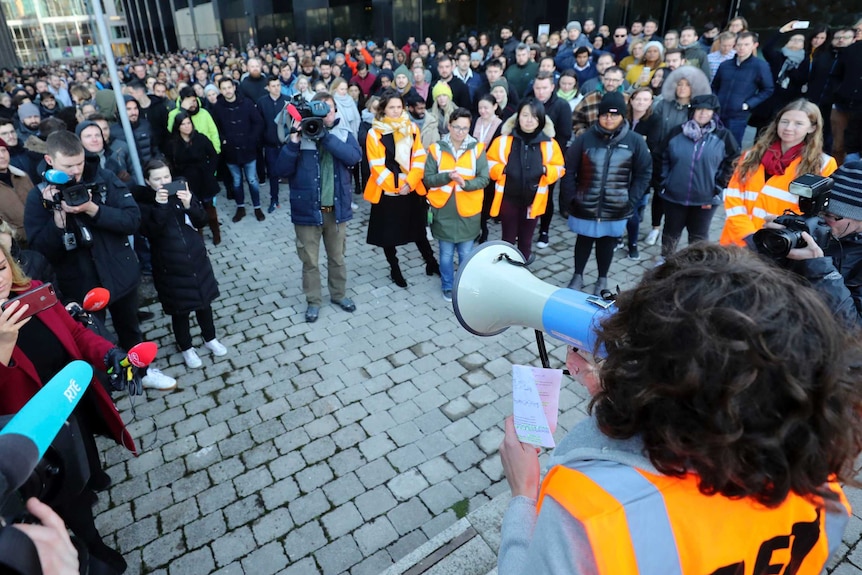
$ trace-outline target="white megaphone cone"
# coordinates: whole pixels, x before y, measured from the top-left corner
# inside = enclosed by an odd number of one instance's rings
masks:
[[[455,280],[453,295],[453,305],[456,316],[463,327],[473,334],[484,336],[497,335],[512,325],[520,325],[542,331],[577,348],[592,352],[596,341],[595,328],[602,318],[615,312],[612,302],[574,290],[557,287],[536,278],[525,266],[525,258],[513,245],[502,241],[486,242],[470,255],[461,266]]]

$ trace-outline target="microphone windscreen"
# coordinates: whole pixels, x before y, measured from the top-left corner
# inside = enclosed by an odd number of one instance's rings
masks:
[[[7,491],[11,491],[23,485],[35,468],[40,459],[38,448],[32,439],[16,433],[0,435],[0,475],[5,479]]]
[[[141,342],[131,348],[128,352],[128,358],[130,363],[136,367],[141,368],[148,366],[154,359],[157,353],[158,349],[157,345],[153,342]]]
[[[110,293],[107,289],[100,287],[96,287],[89,291],[85,296],[82,303],[82,306],[85,311],[94,312],[104,309],[110,303]]]

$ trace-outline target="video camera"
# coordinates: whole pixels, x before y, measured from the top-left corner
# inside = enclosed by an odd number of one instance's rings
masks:
[[[307,102],[301,94],[296,94],[291,99],[290,103],[287,107],[287,111],[294,120],[294,124],[289,131],[292,133],[299,133],[304,137],[314,141],[322,139],[328,132],[323,120],[330,112],[330,106],[324,101],[315,101]]]
[[[784,229],[761,229],[753,234],[754,249],[759,253],[778,260],[786,258],[791,249],[806,247],[807,243],[802,236],[803,231],[809,233],[819,247],[824,250],[829,241],[831,229],[819,215],[827,209],[830,197],[829,192],[835,182],[830,178],[812,174],[805,174],[793,180],[789,187],[789,192],[799,197],[799,207],[802,213],[798,214],[791,210],[786,210],[783,215],[775,218],[774,223],[782,225]]]
[[[74,207],[86,204],[98,190],[98,184],[89,183],[76,183],[65,173],[59,170],[53,169],[45,171],[44,178],[47,183],[55,186],[59,190],[54,195],[53,202],[55,206],[59,206],[61,201],[65,201],[67,205]]]

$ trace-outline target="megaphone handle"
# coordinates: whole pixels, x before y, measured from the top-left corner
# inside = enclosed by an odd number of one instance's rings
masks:
[[[538,349],[539,355],[543,368],[548,369],[550,368],[549,359],[542,331],[538,330],[533,330],[535,331],[537,347]]]

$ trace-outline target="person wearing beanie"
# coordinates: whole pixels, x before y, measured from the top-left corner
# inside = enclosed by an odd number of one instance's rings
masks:
[[[603,96],[598,107],[598,122],[583,134],[577,137],[565,154],[565,174],[562,179],[560,204],[569,214],[569,229],[577,234],[574,250],[574,273],[568,285],[570,289],[581,290],[584,285],[584,272],[595,243],[598,274],[598,280],[594,288],[594,294],[599,295],[608,287],[608,274],[613,258],[614,249],[626,228],[627,221],[649,186],[652,173],[652,160],[644,138],[630,129],[626,118],[626,99],[619,92],[609,92]]]
[[[10,155],[9,148],[5,140],[0,139],[0,218],[11,226],[15,233],[16,238],[20,241],[26,241],[26,236],[24,228],[24,211],[29,191],[33,188],[33,183],[28,175],[22,170],[10,164]]]
[[[517,109],[517,101],[513,101],[512,94],[509,90],[507,80],[503,77],[491,82],[490,94],[497,103],[497,114],[502,121],[506,121],[514,114]]]
[[[661,240],[661,255],[664,259],[676,251],[683,229],[688,230],[688,245],[709,239],[709,228],[717,207],[721,203],[724,190],[729,181],[740,153],[740,146],[731,133],[719,121],[720,106],[717,97],[712,93],[692,97],[689,114],[689,120],[673,129],[668,136],[662,159],[659,188],[663,203],[665,219]]]
[[[573,69],[575,64],[575,51],[580,47],[591,48],[591,44],[588,36],[582,33],[582,27],[580,22],[576,21],[570,21],[566,27],[567,38],[563,43],[559,45],[554,61],[557,70],[562,71],[569,69]]]
[[[177,99],[175,108],[170,111],[168,115],[167,122],[168,129],[171,134],[175,134],[175,129],[174,124],[176,116],[182,111],[187,112],[192,119],[195,130],[208,138],[212,144],[217,154],[221,154],[221,140],[216,124],[211,115],[207,110],[203,108],[200,100],[191,86],[185,86],[180,91]]]
[[[472,102],[470,89],[462,79],[454,75],[455,65],[452,59],[446,53],[441,53],[434,61],[437,73],[437,79],[435,84],[440,83],[447,84],[450,88],[452,93],[450,97],[456,107],[472,108]],[[426,100],[426,106],[430,109],[433,105],[433,95],[430,95]],[[467,62],[469,68],[469,59]]]
[[[18,130],[19,140],[26,141],[28,137],[38,135],[38,128],[42,118],[40,112],[39,107],[35,104],[28,102],[18,106],[19,129]]]
[[[453,94],[451,89],[448,84],[438,81],[431,90],[432,105],[427,110],[424,123],[421,130],[421,135],[423,146],[428,147],[432,144],[440,140],[444,135],[448,134],[449,124],[448,119],[457,107],[452,99]]]
[[[664,47],[662,43],[657,41],[650,41],[645,44],[643,57],[641,61],[630,66],[626,72],[626,80],[631,86],[635,88],[648,85],[656,69],[667,66],[664,62]]]
[[[831,231],[831,236],[826,246],[819,246],[809,234],[803,233],[807,246],[800,248],[791,249],[787,257],[788,268],[807,279],[814,288],[824,294],[835,316],[849,326],[855,327],[862,325],[862,161],[847,162],[831,174],[834,184],[827,203],[819,215]],[[765,227],[777,227],[769,217]]]
[[[583,99],[576,105],[573,114],[573,131],[576,137],[582,135],[597,122],[600,103],[606,93],[615,92],[621,95],[627,103],[629,95],[624,92],[624,72],[619,66],[609,66],[602,75],[601,81],[597,89],[585,94]]]

